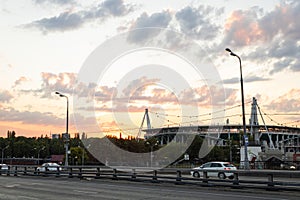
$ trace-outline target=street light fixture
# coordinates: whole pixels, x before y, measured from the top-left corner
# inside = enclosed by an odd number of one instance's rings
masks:
[[[69,141],[68,137],[69,139],[68,126],[69,110],[69,101],[68,96],[65,95],[57,91],[54,93],[58,95],[61,97],[62,97],[66,98],[67,102],[67,106],[66,121],[66,134],[65,149],[66,152],[64,153],[66,154],[65,159],[65,166],[68,166],[68,141],[69,143],[68,139]]]
[[[79,148],[80,148],[82,152],[81,160],[81,164],[83,167],[84,163],[84,160],[85,148],[80,146],[79,144],[78,147]],[[88,149],[90,145],[89,144],[86,148]]]
[[[240,69],[240,75],[241,89],[242,107],[243,126],[243,133],[244,143],[245,157],[244,161],[245,169],[249,169],[248,151],[247,148],[248,142],[248,138],[246,132],[246,126],[245,113],[244,96],[243,82],[242,69],[241,59],[238,55],[234,53],[228,48],[224,49],[231,54],[230,55],[238,58],[239,59]]]
[[[150,145],[150,167],[152,167],[153,163],[153,156],[154,158],[153,152],[153,148],[158,145],[158,141],[157,141],[153,144],[152,144],[148,141],[145,143],[148,145]]]
[[[40,157],[40,151],[44,150],[45,148],[45,146],[44,146],[40,149],[38,149],[38,164],[37,162],[38,166],[40,162],[39,163]],[[37,148],[33,148],[36,150],[37,150]]]
[[[1,164],[3,164],[4,155],[4,151],[8,148],[9,148],[9,145],[5,146],[7,147],[2,148],[2,155]]]

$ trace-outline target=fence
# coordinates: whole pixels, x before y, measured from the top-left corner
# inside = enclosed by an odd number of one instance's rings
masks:
[[[160,169],[138,168],[123,168],[121,167],[111,168],[100,166],[77,166],[46,168],[41,172],[37,166],[27,165],[17,165],[13,166],[9,166],[8,169],[0,169],[0,175],[13,176],[24,176],[61,177],[87,179],[110,179],[117,180],[140,181],[158,183],[193,184],[191,185],[208,186],[212,187],[217,186],[236,188],[253,188],[271,190],[281,190],[300,191],[300,171],[270,170],[241,170],[227,171],[219,170],[201,171],[202,176],[199,178],[191,177],[191,169],[181,169],[173,168]],[[232,179],[224,179],[212,178],[207,175],[212,172],[221,173],[233,173]],[[260,180],[256,180],[258,176]]]

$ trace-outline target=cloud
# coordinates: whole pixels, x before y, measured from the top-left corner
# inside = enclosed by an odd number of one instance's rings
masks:
[[[254,75],[250,75],[252,76],[248,76],[244,77],[243,81],[249,83],[253,82],[266,81],[270,80],[270,79],[262,77],[261,77]],[[223,80],[223,84],[233,84],[240,83],[240,79],[236,77],[232,78]]]
[[[185,105],[189,105],[187,106],[194,104],[194,103],[203,108],[211,108],[212,106],[216,106],[223,105],[228,103],[229,105],[234,104],[235,100],[236,91],[235,89],[227,88],[221,88],[213,85],[209,87],[207,86],[203,86],[196,88],[192,88],[186,89],[181,92],[177,98],[174,94],[170,94],[169,99],[168,97],[169,103],[173,103],[174,105],[178,104]],[[155,100],[161,104],[165,102],[166,97],[164,95],[164,99],[160,99],[158,98]]]
[[[149,27],[155,27],[166,28],[168,25],[171,19],[171,14],[168,12],[170,11],[163,11],[159,13],[154,13],[151,15],[150,16],[146,13],[145,12],[141,14],[133,24],[131,28],[132,29],[142,28]]]
[[[1,103],[9,102],[12,98],[13,100],[13,95],[8,91],[7,90],[1,91],[0,89],[0,103],[3,102]]]
[[[236,90],[229,88],[222,88],[214,86],[209,87],[205,86],[197,88],[184,89],[177,94],[159,86],[160,79],[152,79],[145,77],[138,78],[140,79],[133,80],[122,88],[103,86],[99,87],[95,87],[95,91],[91,89],[89,96],[95,100],[96,104],[95,103],[96,108],[88,107],[83,106],[79,108],[80,110],[93,111],[95,110],[105,112],[128,112],[129,110],[139,112],[147,107],[145,107],[140,105],[146,105],[149,107],[154,107],[158,105],[163,105],[171,107],[180,105],[189,106],[193,104],[205,107],[209,107],[218,105],[222,105],[225,103],[229,105],[236,103]]]
[[[130,28],[132,30],[136,29],[140,29],[139,31],[135,32],[131,32],[128,37],[128,41],[136,43],[141,43],[139,42],[147,41],[149,38],[154,37],[160,33],[160,29],[146,29],[149,28],[160,28],[162,29],[167,28],[172,18],[171,14],[168,10],[160,12],[149,15],[145,12],[140,15],[132,24]]]
[[[300,55],[300,48],[299,44],[300,38],[300,21],[296,19],[300,18],[299,8],[300,10],[300,1],[290,1],[288,2],[283,2],[275,7],[272,11],[266,12],[257,7],[252,8],[248,10],[242,10],[234,11],[227,20],[224,28],[225,32],[225,36],[223,41],[222,46],[249,47],[253,49],[252,53],[242,56],[246,59],[249,59],[256,62],[270,65],[269,72],[271,75],[286,69],[297,72],[300,71],[300,68],[298,59]]]
[[[20,85],[24,82],[30,81],[29,80],[29,79],[23,76],[21,77],[15,81],[14,86],[13,84],[13,88],[14,88]]]
[[[295,2],[287,3],[282,3],[278,6],[272,11],[266,14],[262,19],[258,21],[260,26],[264,31],[265,34],[269,36],[269,38],[271,38],[279,34],[281,34],[290,39],[296,40],[300,40],[299,30],[300,32],[300,23],[299,21],[300,13],[299,14],[300,5],[299,1],[293,1]]]
[[[61,13],[59,15],[48,18],[44,18],[32,22],[23,26],[23,27],[28,28],[36,28],[45,33],[51,32],[60,31],[64,32],[65,31],[77,29],[81,27],[85,24],[94,20],[105,20],[110,17],[118,17],[126,15],[133,10],[133,6],[129,4],[125,4],[123,0],[107,0],[102,3],[92,8],[86,10],[74,11],[72,10]]]
[[[84,22],[83,17],[81,13],[72,13],[71,11],[67,11],[67,12],[62,13],[57,16],[49,18],[44,18],[40,20],[35,21],[29,24],[25,25],[26,28],[36,28],[40,29],[43,33],[46,33],[56,31],[65,31],[74,29],[78,28],[82,26]]]
[[[95,87],[96,89],[94,93],[94,97],[97,101],[101,101],[103,103],[111,101],[114,96],[115,96],[116,92],[117,91],[115,87],[102,86],[100,87]]]
[[[12,108],[8,109],[1,109],[0,112],[0,119],[1,121],[5,121],[20,122],[24,124],[29,124],[48,125],[63,125],[64,121],[59,118],[55,116],[51,113],[32,112],[26,111],[22,112]]]
[[[43,91],[44,94],[43,97],[49,97],[50,94],[56,91],[57,91],[70,94],[73,92],[73,88],[76,83],[76,79],[77,77],[75,73],[59,73],[57,76],[56,74],[43,72],[41,75],[42,76],[42,80],[41,89],[38,91]]]
[[[247,83],[254,82],[262,81],[266,81],[270,80],[270,79],[262,77],[257,76],[255,75],[251,75],[253,76],[248,76],[244,78],[244,82],[249,82]]]
[[[39,4],[56,4],[60,5],[73,4],[75,3],[75,0],[33,0],[34,3]]]
[[[54,92],[58,91],[64,94],[76,96],[80,98],[82,97],[87,98],[94,98],[94,96],[97,98],[103,98],[104,93],[102,92],[109,89],[103,89],[109,87],[103,86],[101,91],[100,87],[100,93],[97,89],[97,83],[87,83],[89,84],[82,83],[78,83],[77,77],[77,73],[73,73],[65,72],[56,74],[47,72],[41,72],[41,84],[39,88],[35,89],[25,90],[27,89],[20,90],[21,92],[26,93],[31,93],[42,98],[52,98]],[[22,82],[29,80],[25,77],[22,77],[15,81],[14,88]],[[105,95],[109,92],[107,90]]]
[[[218,16],[224,12],[223,9],[216,9],[212,7],[208,6],[200,6],[196,8],[188,6],[180,10],[175,13],[168,10],[164,10],[160,12],[149,14],[145,12],[140,15],[131,25],[130,30],[141,29],[141,30],[133,32],[128,36],[128,41],[135,43],[142,43],[150,39],[159,35],[162,30],[168,28],[172,27],[173,22],[178,22],[180,29],[180,31],[186,35],[194,39],[211,39],[216,37],[221,30],[221,26],[216,25],[211,18]],[[168,38],[164,38],[171,41],[172,37]],[[150,28],[158,28],[156,29],[148,29]]]
[[[261,11],[256,7],[249,10],[244,11],[240,10],[234,11],[227,19],[225,25],[225,37],[223,43],[230,46],[243,46],[258,42],[258,41],[262,41],[266,40],[266,35],[265,37],[264,32],[262,29],[259,25],[258,18],[258,13]]]
[[[223,80],[223,84],[235,84],[240,82],[240,79],[235,77],[236,78],[232,78]]]
[[[153,104],[160,105],[164,103],[167,104],[171,104],[175,105],[180,103],[178,97],[172,92],[168,91],[164,89],[159,88],[155,88],[151,90],[152,97],[149,99],[152,105]]]
[[[103,1],[102,7],[99,8],[99,11],[102,10],[108,15],[117,16],[122,16],[127,14],[131,11],[133,11],[133,6],[129,5],[125,5],[123,0],[108,0],[104,2]]]
[[[272,62],[271,68],[270,68],[269,72],[271,75],[275,73],[280,72],[286,69],[291,71],[298,72],[300,71],[298,57],[299,59],[300,53],[300,46],[296,43],[300,42],[290,40],[290,42],[288,38],[282,39],[275,40],[270,43],[267,47],[259,47],[254,50],[254,52],[248,55],[247,58],[257,62],[262,63],[270,61]],[[270,63],[266,63],[269,64],[270,66]]]
[[[298,12],[300,8],[300,2],[289,3],[283,3],[276,7],[271,11],[265,13],[262,8],[254,7],[248,10],[240,10],[234,11],[228,19],[225,25],[225,43],[232,46],[242,46],[247,45],[254,44],[258,42],[272,41],[275,37],[280,35],[285,37],[281,38],[286,38],[294,40],[299,40],[300,23],[297,19],[300,17],[300,13]]]
[[[300,89],[293,89],[288,92],[289,93],[284,94],[281,96],[270,102],[266,107],[269,109],[275,110],[279,112],[300,112]]]
[[[297,72],[299,72],[300,70],[300,61],[299,60],[295,60],[294,62],[290,67],[291,70]]]
[[[144,76],[138,79],[132,80],[127,86],[127,87],[122,90],[122,95],[126,95],[126,96],[130,95],[137,96],[143,95],[141,94],[148,88],[146,87],[150,85],[154,85],[160,80],[158,79],[150,79]]]
[[[273,68],[270,72],[270,74],[274,74],[274,73],[282,71],[284,69],[289,68],[290,65],[291,67],[293,60],[292,58],[284,58],[282,59],[281,59],[278,61],[274,63]]]
[[[215,38],[218,34],[220,30],[221,27],[217,25],[212,22],[212,18],[215,18],[223,13],[223,9],[216,9],[210,6],[205,7],[203,6],[199,6],[198,8],[190,7],[192,6],[188,6],[184,8],[177,12],[175,16],[178,21],[180,26],[180,30],[184,33],[196,39],[202,39],[204,40],[211,39]]]

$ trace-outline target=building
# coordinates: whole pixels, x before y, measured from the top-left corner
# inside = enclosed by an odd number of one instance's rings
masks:
[[[268,162],[272,161],[277,163],[281,166],[286,165],[291,165],[295,164],[300,166],[300,128],[276,125],[269,125],[265,124],[262,114],[255,98],[253,98],[251,110],[251,115],[249,120],[249,124],[246,125],[246,133],[250,136],[251,140],[247,143],[248,147],[248,155],[249,161],[262,162]],[[226,124],[224,125],[209,125],[187,126],[178,126],[158,128],[149,128],[151,123],[147,121],[147,125],[148,128],[143,130],[145,133],[144,138],[148,139],[153,137],[156,138],[160,145],[164,145],[173,142],[185,143],[192,137],[199,135],[202,137],[207,139],[209,145],[213,146],[215,145],[224,146],[228,145],[231,139],[240,141],[241,147],[240,155],[242,164],[244,161],[245,155],[243,148],[243,125]],[[261,116],[263,123],[261,126],[258,122],[258,116]],[[146,109],[145,115],[149,112]],[[149,117],[146,117],[148,121]]]

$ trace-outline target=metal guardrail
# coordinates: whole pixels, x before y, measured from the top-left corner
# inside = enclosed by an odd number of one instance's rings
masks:
[[[237,170],[232,171],[226,170],[227,171],[214,170],[214,172],[229,172],[234,174],[233,179],[220,179],[208,177],[208,171],[202,170],[203,176],[200,178],[195,178],[190,175],[191,169],[179,169],[173,168],[160,169],[138,168],[126,168],[122,167],[110,168],[102,166],[80,166],[58,167],[54,169],[42,171],[38,171],[38,166],[14,165],[16,166],[9,166],[8,170],[0,169],[0,175],[13,176],[32,176],[55,177],[64,177],[71,178],[76,177],[82,179],[101,179],[99,178],[118,180],[143,181],[158,183],[164,183],[187,184],[205,186],[218,186],[236,188],[257,188],[269,190],[283,190],[300,191],[300,171],[258,170]],[[265,180],[256,180],[252,177],[265,177]],[[285,179],[278,182],[278,178]],[[241,181],[240,177],[244,177]]]

